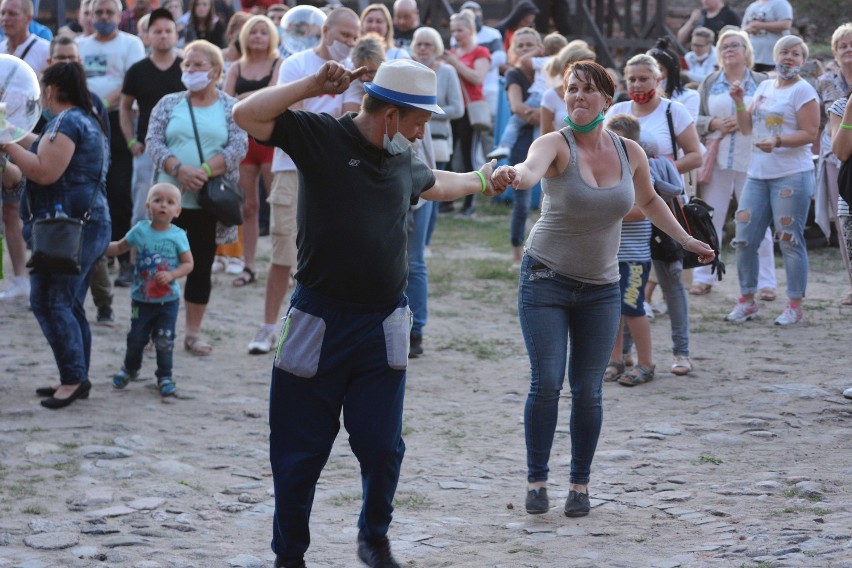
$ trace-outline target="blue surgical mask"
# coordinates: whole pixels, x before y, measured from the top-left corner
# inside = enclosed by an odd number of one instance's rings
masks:
[[[42,112],[42,116],[45,120],[49,122],[54,116],[50,109],[46,107],[43,107]]]
[[[399,131],[399,118],[397,115],[397,131],[392,140],[388,134],[386,125],[386,131],[383,138],[384,149],[391,155],[397,155],[405,153],[411,146],[411,142]]]
[[[104,36],[108,36],[112,34],[116,29],[117,25],[115,22],[106,22],[96,21],[94,23],[94,27],[98,35]]]

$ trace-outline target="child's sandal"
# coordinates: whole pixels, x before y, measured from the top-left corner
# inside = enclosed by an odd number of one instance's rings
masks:
[[[625,366],[623,362],[611,361],[608,364],[604,374],[603,380],[606,382],[615,382],[622,376],[625,371]]]
[[[628,372],[622,375],[618,379],[618,383],[624,386],[637,386],[652,381],[654,377],[655,365],[651,365],[650,367],[646,367],[640,364],[637,364]]]

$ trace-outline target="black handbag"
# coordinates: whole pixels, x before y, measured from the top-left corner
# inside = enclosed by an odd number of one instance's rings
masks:
[[[228,180],[223,174],[222,176],[210,177],[198,193],[198,202],[203,209],[215,217],[217,221],[227,226],[241,225],[244,221],[242,212],[244,197],[243,192],[239,185]],[[187,103],[191,119],[198,151],[201,163],[205,161],[191,102],[187,96]]]
[[[838,184],[839,194],[847,204],[852,204],[852,157],[844,162],[842,164],[838,174]]]
[[[106,146],[104,146],[101,177],[97,186],[93,192],[88,209],[81,219],[65,216],[58,209],[53,217],[32,220],[32,208],[27,191],[27,201],[30,211],[32,255],[26,265],[34,274],[60,274],[77,275],[81,274],[83,230],[91,214],[91,210],[106,176],[107,171]]]

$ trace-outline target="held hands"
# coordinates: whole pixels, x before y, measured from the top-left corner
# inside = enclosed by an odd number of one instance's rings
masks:
[[[505,186],[500,188],[493,183],[493,172],[498,160],[494,159],[482,166],[479,171],[483,173],[486,184],[486,188],[483,194],[489,197],[492,197],[500,194],[505,190]]]
[[[698,260],[703,264],[707,264],[713,261],[715,257],[715,253],[711,247],[705,243],[696,239],[693,237],[689,236],[685,241],[681,243],[684,249],[698,255]]]
[[[361,67],[353,71],[348,69],[336,61],[327,61],[313,76],[316,85],[322,94],[341,94],[345,92],[353,81],[363,76],[367,71],[366,67]]]
[[[491,176],[491,181],[495,189],[499,189],[499,193],[503,191],[510,185],[516,189],[520,187],[521,179],[520,173],[513,166],[503,165],[494,170]]]

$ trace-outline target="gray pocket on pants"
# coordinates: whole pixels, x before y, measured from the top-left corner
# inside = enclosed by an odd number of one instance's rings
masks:
[[[276,353],[274,364],[277,368],[301,378],[313,378],[317,373],[326,325],[321,318],[301,311],[292,307],[285,318]]]
[[[410,346],[410,332],[413,322],[413,318],[411,310],[405,305],[394,310],[383,322],[383,327],[386,345],[387,357],[387,361],[390,368],[396,370],[403,370],[407,368],[409,348]]]

